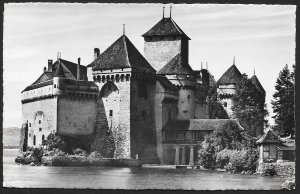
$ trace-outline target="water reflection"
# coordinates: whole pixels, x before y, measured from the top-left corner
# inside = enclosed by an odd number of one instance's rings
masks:
[[[176,169],[162,169],[140,168],[125,168],[103,167],[57,167],[35,166],[26,166],[14,164],[14,155],[13,151],[4,150],[4,164],[3,172],[4,180],[3,185],[6,187],[19,187],[42,188],[90,188],[97,189],[101,188],[110,189],[183,189],[206,190],[241,189],[262,189],[266,190],[275,189],[280,189],[281,184],[285,179],[281,177],[264,177],[253,175],[248,175],[232,174],[208,171]]]

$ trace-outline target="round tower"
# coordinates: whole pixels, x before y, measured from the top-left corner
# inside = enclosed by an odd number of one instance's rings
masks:
[[[53,79],[53,95],[59,95],[63,94],[62,85],[62,80],[66,78],[64,73],[63,68],[60,63],[58,66],[58,67],[55,72]]]

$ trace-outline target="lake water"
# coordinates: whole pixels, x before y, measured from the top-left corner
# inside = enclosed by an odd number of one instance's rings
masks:
[[[257,175],[252,175],[230,174],[226,172],[216,172],[199,170],[181,169],[135,168],[94,167],[62,167],[40,166],[31,166],[15,165],[14,160],[18,151],[5,149],[3,152],[3,187],[34,188],[71,188],[112,189],[158,189],[211,190],[222,190],[226,189],[243,190],[253,189],[272,190],[277,190],[281,188],[281,184],[284,182],[285,178],[281,177],[264,177]]]

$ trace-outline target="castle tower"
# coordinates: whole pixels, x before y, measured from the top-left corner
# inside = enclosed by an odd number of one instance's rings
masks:
[[[164,66],[179,53],[183,59],[188,63],[189,61],[189,50],[188,50],[190,38],[185,34],[172,18],[171,13],[169,18],[164,17],[148,31],[142,35],[144,38],[144,56],[154,68],[155,70],[159,71]]]
[[[171,82],[174,85],[179,89],[178,106],[177,104],[178,110],[177,119],[182,120],[187,120],[195,118],[195,102],[196,96],[195,92],[196,86],[196,76],[194,72],[185,59],[180,55],[182,54],[177,54],[174,58],[167,63],[162,69],[156,73],[167,77]]]
[[[233,65],[224,73],[218,81],[217,83],[218,85],[218,91],[217,89],[218,94],[223,106],[227,113],[230,118],[232,118],[232,106],[233,106],[231,98],[235,93],[235,87],[238,82],[242,77],[242,75],[235,65],[235,59],[233,62]]]
[[[93,78],[99,88],[99,94],[97,120],[97,134],[100,140],[94,143],[93,150],[99,150],[104,155],[108,155],[112,153],[104,153],[106,148],[111,151],[113,149],[113,157],[118,158],[138,158],[142,160],[151,160],[156,158],[155,139],[154,101],[155,83],[155,71],[125,35],[123,35],[118,39],[90,64],[93,71]]]

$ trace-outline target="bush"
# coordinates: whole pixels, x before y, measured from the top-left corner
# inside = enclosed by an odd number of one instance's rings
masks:
[[[39,148],[34,148],[32,155],[33,159],[34,159],[34,163],[36,164],[40,164],[41,163],[44,152],[44,151],[42,147],[37,147]]]
[[[247,151],[244,157],[244,170],[246,170],[255,171],[258,164],[259,152],[255,149],[254,148],[247,150]]]
[[[268,165],[270,166],[265,166],[265,168],[263,170],[262,175],[265,176],[272,176],[277,175],[276,170],[274,165]]]
[[[223,168],[228,165],[230,160],[233,157],[231,156],[237,152],[238,151],[234,150],[223,149],[223,150],[217,153],[216,154],[216,166],[219,168]]]
[[[244,170],[244,161],[246,153],[246,151],[236,151],[234,152],[233,152],[229,161],[232,165],[232,166],[236,173],[237,172],[242,172],[240,171]]]
[[[86,151],[83,150],[79,148],[78,148],[74,150],[73,151],[74,156],[75,155],[86,156],[87,155]]]
[[[48,136],[46,141],[43,141],[43,145],[46,145],[47,149],[50,151],[54,149],[58,149],[64,151],[65,151],[67,146],[65,141],[64,140],[61,136],[57,135],[54,133],[50,133]]]

